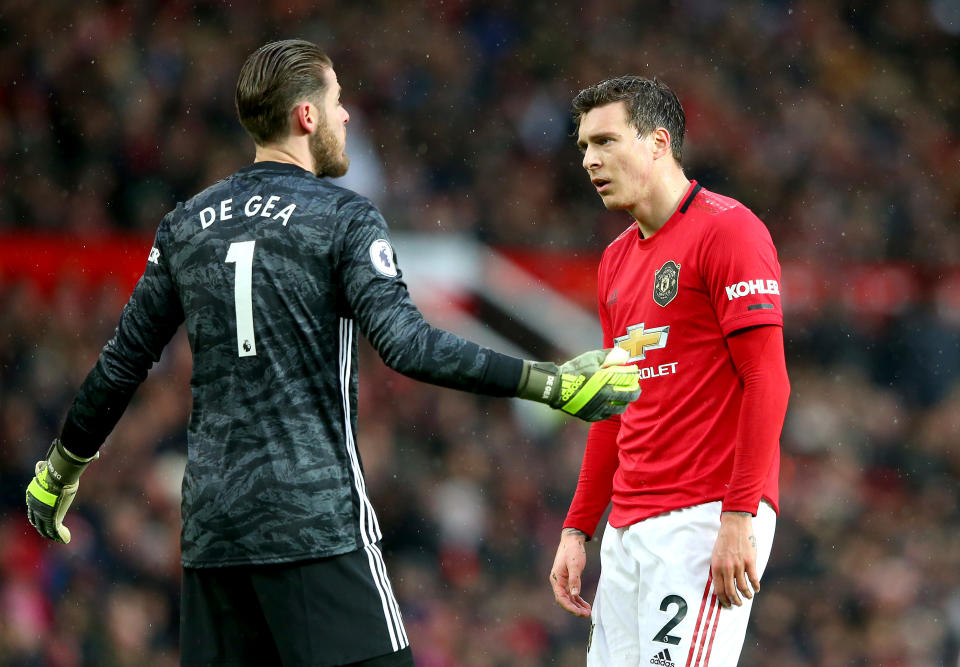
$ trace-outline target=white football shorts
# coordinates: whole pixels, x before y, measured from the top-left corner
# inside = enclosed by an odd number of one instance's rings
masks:
[[[738,661],[745,637],[752,601],[741,596],[744,605],[722,610],[714,594],[710,565],[712,552],[720,524],[721,502],[717,501],[665,513],[619,529],[607,525],[602,539],[600,576],[596,598],[593,604],[587,659],[588,667],[634,667],[652,665],[663,667],[734,667]],[[757,541],[758,575],[762,576],[769,558],[775,530],[776,512],[763,500],[752,524]]]

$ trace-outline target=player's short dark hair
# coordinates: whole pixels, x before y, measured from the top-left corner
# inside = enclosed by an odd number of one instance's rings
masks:
[[[651,80],[640,76],[627,75],[605,80],[578,93],[573,100],[572,107],[573,118],[578,128],[583,116],[594,108],[617,102],[624,102],[627,110],[629,124],[635,128],[640,136],[645,136],[658,127],[663,127],[669,132],[671,139],[671,152],[677,163],[681,163],[685,126],[685,114],[677,96],[664,82],[656,78]]]
[[[332,68],[332,60],[316,45],[305,40],[293,39],[267,43],[250,55],[241,69],[237,84],[235,103],[240,122],[257,144],[261,145],[283,138],[288,130],[288,115],[293,106],[301,101],[318,99],[327,86],[324,76],[325,69]]]

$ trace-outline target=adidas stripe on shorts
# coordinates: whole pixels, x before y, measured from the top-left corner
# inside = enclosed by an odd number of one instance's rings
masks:
[[[588,667],[632,667],[652,665],[663,667],[735,667],[741,653],[752,603],[741,595],[743,606],[722,610],[714,594],[710,566],[712,552],[720,524],[721,502],[716,501],[666,513],[620,529],[606,525],[601,546],[601,571],[596,598],[593,604],[587,659]],[[776,521],[775,511],[764,500],[752,522],[758,545],[758,575],[762,577],[771,551]]]

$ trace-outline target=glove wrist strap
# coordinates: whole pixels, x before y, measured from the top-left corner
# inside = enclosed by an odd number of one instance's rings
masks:
[[[77,456],[68,451],[59,439],[54,439],[48,454],[48,472],[57,482],[65,486],[76,483],[82,473],[92,460],[96,459],[98,455],[85,459]]]
[[[534,362],[525,360],[520,382],[516,393],[517,397],[540,402],[554,406],[561,389],[559,366],[551,362]]]

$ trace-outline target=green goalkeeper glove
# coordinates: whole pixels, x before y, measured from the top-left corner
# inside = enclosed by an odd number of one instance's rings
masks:
[[[79,477],[88,464],[100,455],[85,459],[76,456],[67,451],[59,439],[55,439],[48,450],[45,460],[37,462],[34,477],[28,486],[26,493],[27,515],[29,521],[43,537],[69,544],[71,537],[69,529],[61,523],[77,492]]]
[[[525,361],[520,384],[517,393],[518,397],[545,403],[556,409],[560,409],[585,421],[599,421],[624,412],[628,404],[638,398],[640,394],[638,369],[636,365],[622,365],[628,360],[628,353],[619,347],[607,350],[596,350],[584,353],[560,366],[550,362],[537,362]]]

